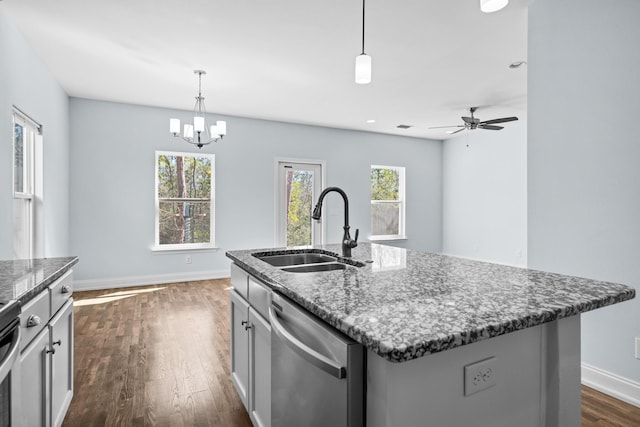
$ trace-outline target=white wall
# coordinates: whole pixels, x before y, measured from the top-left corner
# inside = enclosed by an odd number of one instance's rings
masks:
[[[229,249],[274,247],[274,158],[279,157],[326,160],[326,186],[341,186],[350,198],[350,223],[353,229],[360,228],[361,241],[369,235],[370,164],[377,164],[406,167],[407,219],[407,240],[395,244],[438,253],[441,249],[441,142],[428,140],[215,115],[212,119],[227,119],[228,134],[223,141],[206,147],[202,151],[216,154],[216,244],[220,249],[217,253],[197,252],[192,254],[193,264],[185,265],[185,253],[152,253],[150,248],[154,242],[154,150],[198,151],[198,149],[168,134],[169,117],[189,118],[191,112],[70,98],[71,160],[71,250],[82,258],[76,269],[76,279],[88,281],[107,281],[119,278],[169,274],[187,274],[200,271],[228,272],[229,261],[224,254]],[[338,242],[342,234],[343,208],[340,196],[330,196],[326,199],[327,243]]]
[[[496,131],[464,131],[461,136],[443,142],[443,253],[482,260],[525,267],[526,263],[527,206],[526,185],[526,117],[521,117],[519,121],[505,124],[504,130]]]
[[[531,5],[529,13],[528,200],[528,264],[533,268],[623,283],[640,288],[640,141],[637,124],[640,107],[640,50],[637,45],[640,40],[640,3],[636,0],[618,0],[610,2],[591,0],[537,0]],[[582,351],[583,362],[633,381],[640,391],[640,360],[634,359],[634,337],[640,336],[640,299],[583,314]]]
[[[0,7],[0,219],[0,259],[9,259],[13,257],[12,180],[13,168],[12,107],[15,106],[43,125],[44,147],[44,211],[43,215],[44,229],[44,255],[48,257],[69,255],[69,213],[68,209],[69,197],[68,183],[69,179],[68,97],[43,64],[34,54],[24,39]]]

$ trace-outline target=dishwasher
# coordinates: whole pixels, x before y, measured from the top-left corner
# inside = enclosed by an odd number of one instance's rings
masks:
[[[364,368],[364,354],[362,345],[321,321],[290,300],[274,292],[269,312],[271,327],[271,373],[272,425],[280,427],[306,426],[357,427],[364,425]]]

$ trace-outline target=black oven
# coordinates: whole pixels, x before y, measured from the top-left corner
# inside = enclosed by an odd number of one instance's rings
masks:
[[[2,301],[0,304],[0,427],[10,427],[12,414],[12,400],[11,391],[12,371],[15,363],[18,357],[20,328],[19,319],[20,307],[17,301]]]

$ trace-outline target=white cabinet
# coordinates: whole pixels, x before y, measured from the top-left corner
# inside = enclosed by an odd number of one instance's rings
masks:
[[[253,278],[236,266],[232,264],[232,283],[234,290],[230,293],[231,311],[231,370],[233,383],[255,427],[271,427],[271,351],[270,347],[271,337],[271,330],[267,312],[270,301],[270,289]]]
[[[72,289],[72,275],[71,270],[23,306],[20,321],[21,326],[20,361],[17,368],[18,376],[18,383],[15,389],[20,398],[14,415],[14,424],[19,426],[40,427],[59,427],[62,423],[73,395],[73,301],[71,297]]]
[[[231,312],[231,371],[232,381],[245,408],[248,408],[248,389],[249,367],[249,337],[247,331],[249,304],[235,291],[230,292]]]
[[[51,410],[53,426],[61,426],[73,396],[73,300],[68,300],[67,302],[52,319],[49,326],[52,348],[54,352],[50,353],[51,361]]]
[[[49,329],[45,327],[30,345],[21,353],[18,368],[19,387],[18,398],[18,409],[14,415],[14,424],[18,426],[50,426],[48,414],[50,409],[49,405],[50,397],[48,359],[47,351],[50,347],[50,340]]]

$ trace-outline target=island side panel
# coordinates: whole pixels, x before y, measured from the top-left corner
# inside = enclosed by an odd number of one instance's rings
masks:
[[[543,328],[538,326],[401,363],[392,363],[369,351],[367,373],[367,427],[382,427],[401,426],[408,427],[473,425],[479,427],[538,427],[545,424],[542,399],[544,395],[541,384]],[[495,356],[495,374],[496,385],[468,396],[464,392],[464,366],[487,359]]]
[[[543,408],[545,415],[545,427],[580,427],[581,423],[581,354],[580,331],[580,316],[577,315],[542,325],[543,331],[542,355],[543,377]]]

